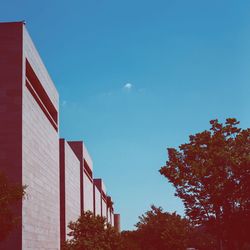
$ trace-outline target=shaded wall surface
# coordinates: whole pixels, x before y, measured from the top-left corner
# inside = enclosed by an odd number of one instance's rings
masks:
[[[22,50],[23,42],[22,38],[23,28],[23,23],[4,23],[0,25],[0,120],[0,168],[7,176],[11,181],[22,184],[22,95],[23,81],[22,77],[23,67],[23,59]],[[9,241],[1,244],[0,248],[5,249],[21,249],[22,235],[21,223],[9,239]],[[22,205],[20,200],[15,209],[16,215],[21,217],[22,211]]]
[[[121,229],[120,224],[120,214],[114,214],[114,226],[119,233]]]

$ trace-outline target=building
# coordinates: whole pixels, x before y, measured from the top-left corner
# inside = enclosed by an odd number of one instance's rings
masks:
[[[92,160],[88,152],[86,147],[82,141],[70,141],[69,144],[75,153],[78,158],[80,162],[81,168],[80,172],[81,176],[81,186],[85,188],[81,188],[81,210],[86,211],[94,211],[93,190],[93,165]]]
[[[67,229],[67,223],[78,218],[82,211],[90,210],[107,217],[108,210],[105,206],[106,197],[103,192],[103,186],[100,192],[100,197],[95,200],[95,189],[93,177],[93,166],[92,161],[83,142],[68,142],[64,139],[59,139],[59,94],[30,37],[23,22],[14,22],[12,23],[0,23],[0,111],[1,115],[0,122],[0,170],[4,172],[11,181],[27,186],[28,198],[19,202],[15,208],[16,215],[21,218],[21,223],[6,242],[2,243],[1,249],[9,250],[32,249],[60,249],[60,241],[66,237]],[[101,211],[97,204],[101,201]]]
[[[120,228],[120,214],[114,214],[114,226],[119,233],[121,229]]]
[[[82,201],[81,197],[83,188],[82,189],[81,182],[80,167],[81,165],[79,160],[70,146],[68,142],[64,139],[60,139],[60,199],[60,223],[61,221],[60,229],[61,245],[66,239],[68,231],[69,233],[67,226],[70,221],[76,221],[81,214],[82,208]]]
[[[107,196],[107,219],[109,223],[113,226],[114,226],[114,213],[113,202],[111,196]]]
[[[0,23],[0,104],[1,116],[0,129],[1,133],[0,138],[0,165],[2,170],[14,181],[28,186],[27,190],[29,198],[20,203],[16,209],[16,214],[22,218],[22,222],[9,242],[9,248],[4,249],[31,249],[44,248],[59,249],[59,230],[60,226],[59,205],[59,173],[58,169],[59,163],[59,139],[58,128],[59,110],[58,112],[59,97],[58,93],[23,23],[18,21],[17,23]]]

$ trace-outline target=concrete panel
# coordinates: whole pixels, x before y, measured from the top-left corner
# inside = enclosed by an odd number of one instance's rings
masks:
[[[112,210],[111,215],[111,224],[114,228],[114,214]]]
[[[93,163],[91,158],[85,145],[83,141],[68,141],[69,145],[71,146],[75,153],[78,157],[80,161],[85,160],[89,167],[92,172],[93,170]]]
[[[80,163],[80,201],[81,211],[83,211],[83,196],[84,198],[83,191],[83,167],[84,163],[83,156],[83,149],[82,142],[80,141],[68,141],[68,143],[71,148],[74,152],[78,159]]]
[[[101,194],[97,187],[94,185],[95,195],[95,215],[100,215],[101,217]]]
[[[75,221],[79,218],[81,214],[80,199],[80,163],[78,159],[66,141],[65,144],[65,206],[66,214],[65,218],[66,234],[69,232],[68,225],[70,221]]]
[[[114,226],[117,231],[120,232],[120,214],[114,214]]]
[[[93,164],[85,145],[82,141],[72,141],[68,142],[70,146],[78,158],[80,162],[81,175],[80,177],[81,181],[80,186],[81,184],[81,210],[85,211],[89,210],[93,212],[94,212],[94,202],[93,197],[94,193],[93,188],[93,182],[92,175]]]
[[[111,220],[111,212],[110,208],[107,208],[107,221],[110,225],[112,223]]]
[[[107,205],[105,199],[102,198],[102,216],[106,218],[107,218]]]
[[[84,211],[86,211],[90,210],[92,213],[94,210],[93,205],[93,183],[86,174],[87,173],[83,173],[83,184],[84,182],[83,192],[84,198],[83,196],[84,202]]]
[[[87,163],[91,171],[93,171],[93,163],[91,158],[86,147],[84,143],[82,143],[83,151],[83,157],[84,159]]]
[[[24,26],[23,34],[24,44],[23,43],[24,48],[25,56],[28,60],[32,66],[36,74],[43,86],[45,90],[55,107],[58,109],[59,105],[59,95],[55,86],[37,50],[29,34]]]
[[[48,249],[48,245],[53,249],[58,249],[59,227],[59,160],[58,135],[32,96],[26,88],[24,92],[23,119],[23,181],[28,187],[27,191],[30,198],[23,201],[23,247],[26,249],[31,249],[26,243],[28,241],[34,241],[32,248],[36,247],[42,249]]]

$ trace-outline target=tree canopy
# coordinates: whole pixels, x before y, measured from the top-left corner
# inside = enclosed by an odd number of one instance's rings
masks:
[[[169,158],[165,166],[160,169],[160,173],[165,176],[176,189],[176,195],[182,199],[185,206],[186,214],[192,221],[194,225],[208,225],[216,232],[219,239],[224,242],[228,249],[241,249],[246,241],[248,241],[248,229],[250,226],[250,129],[242,129],[238,127],[239,123],[235,118],[228,118],[224,125],[217,120],[210,120],[211,127],[209,131],[208,130],[189,136],[189,142],[179,146],[179,150],[172,148],[168,148],[168,154]]]
[[[69,233],[70,239],[66,241],[64,249],[67,250],[113,250],[120,249],[121,241],[120,235],[111,225],[106,222],[106,219],[100,216],[94,216],[92,212],[88,211],[82,214],[76,222],[70,222],[68,226],[71,231]]]
[[[84,213],[76,222],[70,222],[68,227],[71,231],[68,233],[69,238],[65,243],[64,249],[67,250],[143,250],[185,250],[188,245],[190,230],[189,222],[185,219],[175,213],[164,212],[160,207],[151,206],[151,209],[141,216],[139,218],[139,222],[135,225],[137,229],[133,231],[124,231],[120,234],[106,222],[105,218],[98,216],[94,216],[92,212],[89,211]]]
[[[193,249],[193,248],[201,250],[216,250],[216,240],[214,237],[205,226],[193,227],[188,220],[175,213],[164,212],[161,207],[157,207],[153,205],[149,211],[139,217],[139,222],[135,225],[137,230],[131,231],[124,231],[121,233],[122,239],[122,244],[120,250],[170,250],[174,249],[178,250],[186,250],[188,247]]]
[[[189,230],[190,230],[188,221],[175,213],[164,212],[161,207],[151,206],[151,210],[146,212],[145,214],[139,217],[139,221],[136,225],[142,248],[141,249],[149,250],[160,249],[169,250],[173,249],[177,250],[181,250],[185,249],[187,245],[187,241]]]
[[[131,231],[123,231],[121,235],[123,240],[122,250],[162,250],[184,250],[188,245],[189,236],[190,230],[189,222],[185,219],[175,213],[164,212],[162,208],[152,205],[150,210],[141,216],[139,216],[139,222],[135,225],[137,230]]]

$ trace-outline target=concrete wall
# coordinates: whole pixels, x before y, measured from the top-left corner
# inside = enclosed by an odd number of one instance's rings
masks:
[[[35,98],[27,87],[25,78],[23,81],[23,96],[22,129],[23,136],[22,165],[22,181],[27,187],[28,199],[23,200],[23,205],[22,216],[23,220],[22,227],[22,249],[59,249],[59,227],[60,229],[59,216],[59,154],[58,131],[54,128]],[[58,110],[58,94],[49,76],[47,71],[40,58],[26,30],[24,28],[23,37],[24,56],[23,61],[24,66],[23,75],[24,79],[25,77],[26,58],[28,60],[36,75],[56,110]]]
[[[102,216],[106,218],[107,218],[107,204],[105,199],[103,197],[102,200]]]
[[[112,208],[108,208],[108,223],[113,226],[114,226],[114,218],[113,209]]]
[[[114,226],[117,231],[120,232],[120,214],[114,214]]]
[[[94,184],[97,188],[101,194],[101,216],[105,217],[106,219],[107,217],[107,203],[106,188],[104,183],[102,179],[98,178],[96,179],[94,179]]]
[[[111,213],[110,208],[107,208],[107,220],[110,225],[111,223]]]
[[[27,57],[41,83],[42,83],[44,89],[55,107],[58,108],[59,106],[59,95],[57,90],[45,66],[29,34],[24,26],[23,34],[24,38],[24,44],[23,42],[25,56]]]
[[[83,197],[84,199],[83,190],[83,167],[84,163],[83,158],[83,153],[82,144],[84,144],[80,141],[68,141],[68,143],[71,148],[77,157],[80,163],[80,207],[82,212],[83,210]]]
[[[81,214],[80,195],[80,163],[78,159],[68,144],[64,139],[60,139],[60,167],[63,172],[64,170],[64,175],[60,177],[61,181],[61,233],[62,241],[68,238],[67,233],[69,232],[68,225],[70,221],[76,221]]]
[[[87,148],[83,142],[81,142],[82,144],[82,153],[83,157],[91,171],[92,173],[93,169],[93,163],[88,151]]]
[[[111,224],[114,228],[114,212],[112,210],[111,215]]]
[[[66,228],[68,225],[70,221],[75,221],[79,218],[81,214],[80,199],[80,163],[78,159],[66,141],[65,146],[65,191],[66,213]],[[67,227],[66,234],[67,233],[69,232],[68,228]]]
[[[83,175],[83,181],[84,185],[83,189],[84,201],[84,211],[86,211],[90,210],[92,212],[94,211],[93,202],[93,183],[87,175],[85,172]]]
[[[68,142],[70,146],[78,158],[80,162],[81,168],[81,177],[80,175],[81,181],[81,194],[82,198],[81,199],[82,204],[81,206],[83,211],[87,211],[89,210],[94,213],[94,205],[93,194],[94,196],[92,172],[93,166],[92,160],[88,152],[86,147],[82,141],[71,141],[69,142]]]
[[[100,215],[101,217],[101,194],[97,187],[94,185],[95,199],[95,215]]]
[[[60,168],[59,164],[59,112],[58,108],[59,102],[59,95],[22,21],[15,23],[0,23],[0,113],[1,117],[0,128],[0,170],[7,174],[10,180],[28,186],[27,190],[28,196],[23,202],[20,201],[14,209],[16,213],[21,219],[21,223],[13,232],[8,241],[1,243],[0,249],[11,250],[31,249],[52,250],[60,249],[60,212],[64,227],[63,236],[66,235],[66,226],[70,220],[75,221],[83,210],[94,211],[94,204],[96,213],[107,217],[106,203],[103,198],[106,193],[106,189],[102,181],[100,190],[93,183],[93,165],[92,160],[83,142],[63,142],[63,150],[60,155]],[[93,198],[95,189],[95,203]]]

